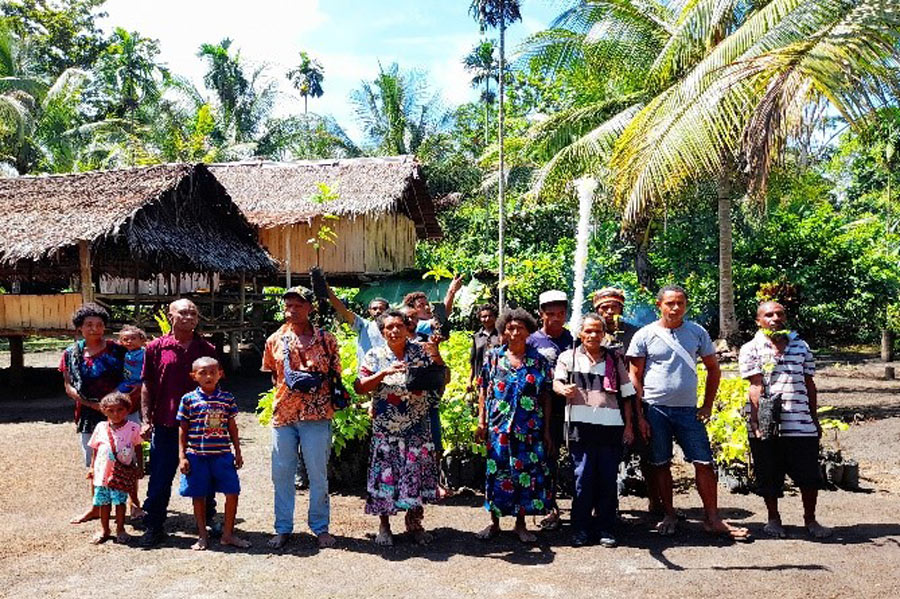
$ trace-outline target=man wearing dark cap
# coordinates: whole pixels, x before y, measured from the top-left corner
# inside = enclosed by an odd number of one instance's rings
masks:
[[[604,319],[607,331],[614,339],[614,345],[627,349],[633,336],[640,328],[626,321],[622,317],[626,298],[624,290],[614,287],[605,287],[595,292],[592,299],[592,303],[595,310]]]
[[[342,371],[337,342],[334,336],[313,326],[310,319],[314,298],[312,291],[303,287],[292,287],[283,294],[285,324],[267,339],[263,357],[262,371],[271,372],[275,391],[272,421],[272,478],[274,489],[275,533],[268,545],[277,549],[283,547],[293,533],[295,496],[294,477],[298,463],[298,447],[302,452],[309,480],[309,500],[308,523],[321,548],[334,546],[335,538],[329,533],[330,511],[328,491],[327,466],[331,444],[331,420],[333,416],[331,373]]]

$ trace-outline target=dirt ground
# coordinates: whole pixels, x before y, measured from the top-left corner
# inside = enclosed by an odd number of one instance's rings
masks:
[[[699,525],[699,499],[693,491],[678,495],[675,502],[689,517],[673,539],[651,533],[642,498],[627,497],[622,500],[623,525],[617,549],[569,547],[568,532],[541,533],[538,545],[523,548],[508,532],[493,542],[477,541],[475,534],[487,521],[478,496],[463,496],[427,509],[426,524],[436,535],[433,544],[424,549],[399,536],[395,548],[378,549],[370,539],[377,522],[364,514],[362,497],[332,495],[332,532],[338,537],[338,548],[319,552],[305,524],[306,495],[299,493],[296,517],[297,538],[281,551],[271,552],[264,547],[272,526],[272,490],[269,478],[269,431],[257,425],[252,413],[257,393],[267,385],[260,376],[234,377],[229,386],[242,400],[241,427],[246,467],[241,471],[242,492],[238,531],[253,543],[251,550],[213,549],[204,553],[192,553],[193,529],[189,501],[175,495],[170,506],[170,539],[163,547],[146,552],[133,546],[88,544],[98,524],[69,525],[67,519],[88,505],[88,485],[84,478],[71,413],[52,368],[58,354],[28,354],[29,374],[29,399],[13,400],[22,389],[0,389],[0,596],[33,598],[107,596],[160,597],[276,597],[280,596],[353,597],[695,597],[706,596],[851,597],[900,597],[900,382],[880,380],[884,365],[873,363],[828,366],[818,376],[821,404],[836,406],[838,415],[855,423],[837,439],[845,455],[861,462],[862,492],[826,491],[820,495],[820,520],[835,529],[832,539],[812,542],[803,532],[799,497],[794,493],[783,501],[783,514],[791,538],[773,541],[761,534],[766,515],[760,498],[731,494],[720,486],[720,503],[728,520],[750,527],[755,541],[735,546],[706,536]]]

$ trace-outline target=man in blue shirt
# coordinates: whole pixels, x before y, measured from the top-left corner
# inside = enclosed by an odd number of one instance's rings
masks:
[[[741,540],[748,538],[747,530],[730,526],[720,518],[717,505],[717,480],[705,425],[710,418],[721,375],[714,347],[707,331],[698,324],[684,320],[687,304],[687,294],[683,288],[669,284],[660,290],[656,302],[660,312],[659,320],[640,329],[634,336],[627,352],[630,363],[630,375],[638,396],[644,403],[643,410],[638,402],[638,424],[641,435],[650,438],[650,460],[665,515],[656,530],[662,535],[673,535],[679,520],[673,505],[671,463],[674,437],[683,451],[685,460],[694,464],[697,488],[705,511],[704,528],[711,533]],[[703,405],[697,409],[697,390],[698,386],[697,363],[698,357],[706,368],[706,384]]]
[[[367,311],[370,318],[368,319],[356,314],[347,308],[344,304],[336,295],[330,286],[325,283],[329,301],[338,315],[358,333],[357,348],[357,365],[361,364],[364,356],[370,349],[385,345],[385,340],[378,328],[376,318],[389,309],[388,300],[379,297],[372,299],[369,303]]]

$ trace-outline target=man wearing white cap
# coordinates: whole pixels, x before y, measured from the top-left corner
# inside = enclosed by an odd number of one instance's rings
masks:
[[[539,294],[539,308],[542,324],[541,328],[529,336],[527,343],[547,359],[552,369],[556,365],[558,357],[562,352],[573,348],[574,341],[572,335],[564,326],[567,317],[568,299],[564,291],[550,290]],[[551,396],[552,405],[550,427],[552,446],[550,450],[551,477],[553,481],[550,488],[555,496],[557,476],[558,450],[563,440],[564,417],[566,398],[552,391]],[[559,529],[560,524],[559,510],[554,499],[551,514],[540,523],[541,528],[551,530]]]

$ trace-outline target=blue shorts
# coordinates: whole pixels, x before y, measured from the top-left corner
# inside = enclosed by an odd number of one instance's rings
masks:
[[[222,493],[228,495],[236,495],[240,493],[240,485],[233,454],[229,453],[207,455],[187,454],[187,458],[190,464],[190,472],[186,475],[182,475],[179,490],[180,495],[184,497],[206,497],[215,493]]]
[[[673,456],[673,437],[681,448],[687,462],[711,464],[713,460],[705,425],[697,419],[698,408],[694,407],[673,407],[650,404],[645,404],[646,411],[645,415],[651,429],[650,448],[650,464],[659,466],[669,463]]]
[[[105,486],[94,486],[95,490],[93,500],[93,506],[114,505],[112,506],[125,505],[128,499],[128,493],[118,490],[111,489]]]

